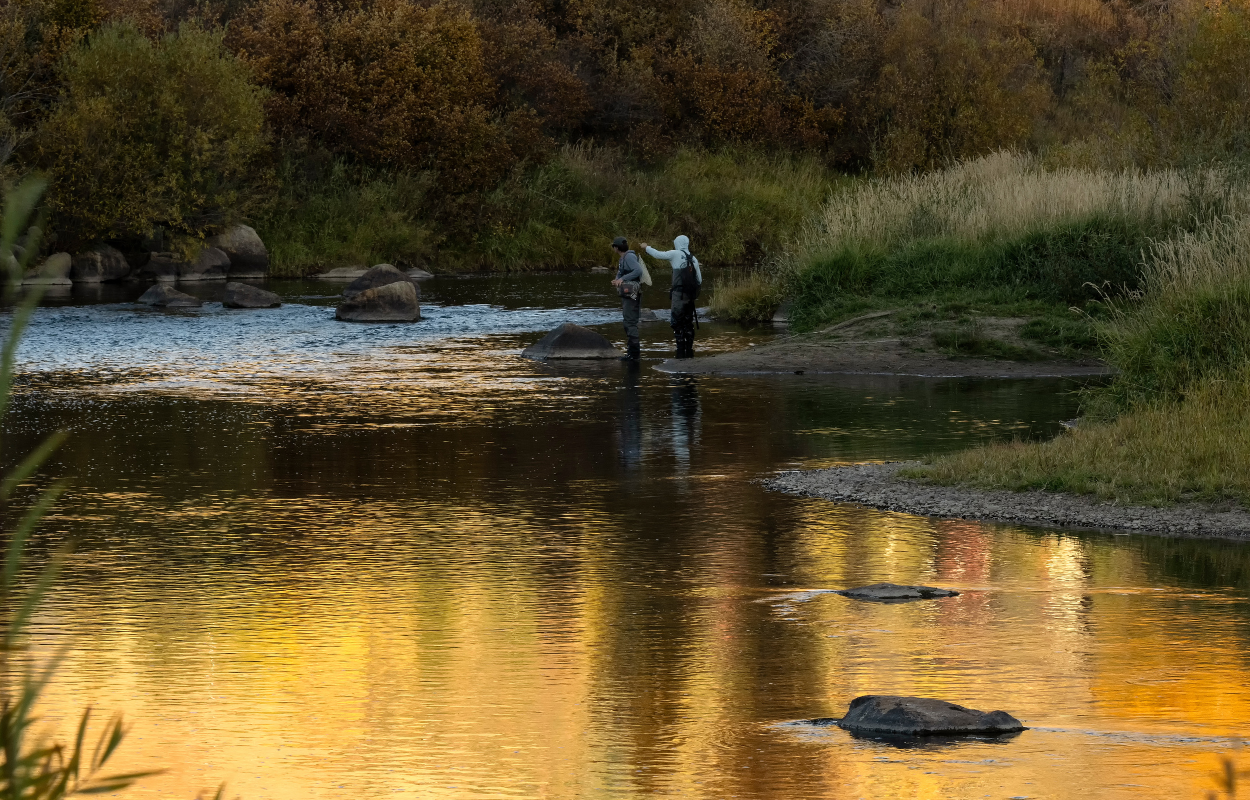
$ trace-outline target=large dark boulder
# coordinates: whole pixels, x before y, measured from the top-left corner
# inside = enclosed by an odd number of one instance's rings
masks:
[[[1003,711],[984,712],[936,699],[900,696],[871,695],[854,698],[844,717],[836,722],[838,726],[854,733],[915,736],[926,735],[1004,734],[1022,731],[1026,728],[1014,717]],[[814,724],[830,724],[834,720],[810,720]]]
[[[237,282],[228,282],[225,286],[223,305],[228,308],[241,308],[248,309],[277,307],[281,305],[280,297],[275,293],[260,288]]]
[[[45,262],[27,271],[23,276],[22,283],[47,286],[68,285],[72,283],[70,276],[72,265],[72,259],[68,253],[58,252],[49,256]]]
[[[180,264],[178,279],[183,282],[226,280],[231,265],[231,261],[224,251],[213,247],[208,247],[201,251],[193,262]]]
[[[165,282],[175,282],[187,264],[174,253],[166,252],[151,252],[146,262],[137,269],[136,273],[139,278],[145,280],[153,280]]]
[[[407,274],[390,264],[380,264],[372,267],[359,277],[353,280],[344,288],[343,296],[349,299],[367,290],[398,282],[410,282],[416,288],[418,299],[421,291]]]
[[[925,599],[941,598],[958,596],[959,592],[940,588],[916,585],[901,585],[890,583],[878,583],[870,585],[836,592],[838,594],[854,599],[874,602],[891,603],[897,603]]]
[[[109,245],[99,244],[88,251],[75,255],[72,259],[70,277],[74,282],[95,283],[124,280],[130,275],[132,269],[124,254]]]
[[[596,332],[574,324],[566,322],[523,351],[521,356],[538,360],[559,359],[611,359],[620,357],[621,353],[607,338]]]
[[[202,300],[181,292],[173,288],[167,283],[157,283],[151,287],[140,296],[136,302],[157,307],[198,307],[202,305]]]
[[[367,289],[343,301],[336,310],[336,319],[357,322],[412,322],[420,319],[419,295],[413,282],[405,280]]]
[[[245,225],[235,225],[208,240],[207,244],[224,252],[230,260],[229,277],[234,278],[262,278],[268,274],[269,264],[269,254],[262,240],[253,228]]]

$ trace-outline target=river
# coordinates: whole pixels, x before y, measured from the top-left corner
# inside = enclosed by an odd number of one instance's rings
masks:
[[[72,488],[42,529],[40,551],[72,539],[77,547],[32,631],[36,658],[69,648],[41,712],[67,736],[79,707],[124,712],[132,727],[115,767],[165,770],[116,796],[189,798],[227,782],[229,797],[260,798],[1008,798],[1201,798],[1250,717],[1250,549],[1235,542],[1054,531],[909,516],[769,493],[757,481],[782,469],[919,457],[994,438],[1051,436],[1076,411],[1073,382],[924,380],[892,377],[680,377],[614,363],[548,366],[519,358],[519,349],[567,319],[622,337],[602,276],[436,278],[424,283],[424,321],[410,325],[355,325],[333,321],[334,284],[271,281],[287,302],[277,310],[152,310],[128,303],[143,287],[109,287],[45,301],[21,349],[19,390],[5,429],[4,465],[57,427],[71,435],[32,489],[65,475]],[[839,716],[853,697],[865,693],[918,694],[1015,714],[1031,729],[1005,741],[886,742],[792,723],[803,718]],[[885,580],[956,587],[958,598],[899,605],[862,604],[824,591]],[[705,322],[698,335],[702,353],[737,349],[776,335]],[[653,360],[671,346],[664,323],[645,326],[643,355]]]

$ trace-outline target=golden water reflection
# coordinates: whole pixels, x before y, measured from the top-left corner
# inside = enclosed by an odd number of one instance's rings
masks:
[[[62,425],[73,435],[51,472],[75,476],[75,488],[46,527],[50,543],[73,536],[80,545],[37,627],[37,655],[68,641],[74,646],[43,712],[55,723],[85,704],[124,711],[134,726],[118,767],[168,770],[119,796],[189,798],[224,781],[243,798],[758,798],[1203,797],[1212,769],[1250,718],[1247,549],[1236,543],[1044,531],[919,518],[767,493],[756,481],[782,467],[920,456],[986,436],[1043,435],[1074,408],[1065,384],[880,379],[678,379],[645,370],[548,368],[505,357],[525,334],[486,335],[480,347],[441,339],[412,359],[388,344],[366,363],[376,382],[344,388],[315,370],[298,380],[274,363],[240,397],[194,387],[197,374],[176,355],[160,369],[182,388],[123,391],[104,372],[51,370],[27,376],[5,439],[24,443]],[[1032,729],[1006,741],[935,742],[910,747],[792,723],[840,713],[852,697],[869,692],[931,695],[1016,714]],[[905,605],[861,604],[824,591],[881,580],[933,583],[963,591],[953,599]]]

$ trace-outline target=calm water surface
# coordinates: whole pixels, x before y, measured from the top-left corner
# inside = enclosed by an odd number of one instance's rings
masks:
[[[519,359],[518,350],[566,319],[622,337],[601,276],[438,279],[425,284],[425,322],[364,327],[332,321],[332,284],[277,283],[288,303],[275,311],[155,311],[127,304],[143,286],[52,299],[39,312],[20,356],[21,392],[6,426],[6,459],[60,426],[73,434],[44,477],[71,476],[73,489],[44,528],[43,547],[72,537],[79,546],[35,630],[36,655],[71,648],[43,713],[61,725],[83,705],[124,712],[134,725],[118,768],[167,769],[121,796],[189,798],[224,781],[242,798],[1172,798],[1205,796],[1214,767],[1250,721],[1250,553],[1244,545],[942,521],[772,494],[756,482],[780,469],[921,456],[996,437],[1048,437],[1074,412],[1073,384],[1054,381],[929,381],[883,377],[685,378],[613,364],[548,366]],[[804,717],[837,716],[862,693],[923,694],[1016,714],[1032,729],[1010,740],[894,744],[791,723]],[[883,580],[948,585],[964,593],[955,599],[904,605],[861,604],[824,591]],[[774,334],[705,324],[699,335],[703,351],[736,349]],[[669,347],[664,323],[646,327],[644,355],[658,357]]]

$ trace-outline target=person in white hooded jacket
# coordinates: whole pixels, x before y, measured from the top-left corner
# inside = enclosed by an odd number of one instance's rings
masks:
[[[668,261],[672,265],[673,273],[670,291],[671,303],[671,315],[670,322],[676,341],[677,358],[689,358],[694,356],[693,350],[696,303],[702,284],[701,268],[697,258],[690,253],[688,236],[680,235],[674,239],[674,250],[660,251],[644,243],[642,245],[648,255],[654,258]]]

